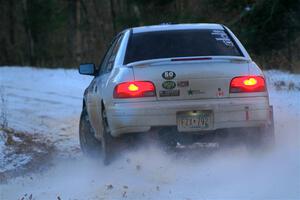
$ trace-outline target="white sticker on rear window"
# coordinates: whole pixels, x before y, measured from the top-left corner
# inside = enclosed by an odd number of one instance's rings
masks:
[[[217,41],[221,41],[227,46],[232,47],[234,46],[232,42],[226,33],[222,30],[213,30],[211,34],[214,36]]]

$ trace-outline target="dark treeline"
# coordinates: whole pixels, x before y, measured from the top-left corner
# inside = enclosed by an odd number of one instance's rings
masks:
[[[254,59],[263,67],[267,69],[272,68],[284,69],[300,72],[300,0],[0,0],[0,65],[23,65],[57,67],[63,66],[68,67],[75,67],[81,62],[90,62],[99,63],[106,48],[114,35],[125,28],[137,26],[166,23],[191,23],[210,22],[221,23],[232,29],[246,47]]]

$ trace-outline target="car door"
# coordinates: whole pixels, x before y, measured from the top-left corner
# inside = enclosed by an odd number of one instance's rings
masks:
[[[123,33],[115,37],[111,44],[100,65],[100,68],[98,74],[95,78],[94,85],[91,94],[91,98],[93,102],[92,104],[96,106],[93,108],[95,109],[91,110],[92,115],[90,116],[92,117],[91,121],[92,125],[96,131],[96,137],[100,139],[101,139],[102,127],[102,103],[101,103],[104,98],[104,91],[106,88],[106,84],[109,76],[114,66],[116,56],[120,46],[123,37]]]

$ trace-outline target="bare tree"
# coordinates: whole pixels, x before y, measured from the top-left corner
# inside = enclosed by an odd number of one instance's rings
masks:
[[[30,65],[35,65],[36,63],[35,57],[34,44],[35,46],[34,41],[32,36],[32,32],[29,20],[30,20],[28,14],[28,2],[27,0],[23,0],[22,2],[23,4],[24,22],[23,21],[24,25],[27,38],[29,51],[28,51],[30,63]]]

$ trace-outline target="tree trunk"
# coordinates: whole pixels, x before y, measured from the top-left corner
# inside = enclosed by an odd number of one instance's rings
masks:
[[[36,65],[35,55],[34,48],[34,41],[32,35],[32,33],[29,21],[30,20],[28,16],[28,4],[27,0],[23,0],[23,4],[24,20],[24,25],[27,38],[28,42],[28,44],[29,52],[28,50],[29,56],[29,64],[33,66]]]
[[[16,3],[12,0],[10,0],[9,2],[8,0],[9,6],[9,24],[10,22],[9,31],[9,39],[12,46],[14,46],[15,42],[15,29],[14,31],[15,25],[14,9],[14,3]]]
[[[76,19],[76,26],[75,33],[76,31],[75,37],[76,39],[75,44],[76,54],[76,58],[77,64],[79,64],[81,60],[82,46],[81,29],[80,27],[81,23],[81,11],[80,13],[81,4],[80,0],[76,0],[76,5],[75,3],[76,11],[76,15],[75,13]]]
[[[115,10],[114,6],[115,8],[114,1],[115,0],[110,0],[110,9],[112,21],[113,29],[113,34],[116,35],[116,30],[117,32],[116,27],[116,14],[114,8]]]
[[[69,59],[68,57],[68,62],[73,64],[75,56],[75,44],[74,46],[76,39],[76,8],[75,1],[71,0],[73,1],[68,1],[68,22],[69,22],[67,26],[67,39],[68,53]]]
[[[288,63],[288,70],[291,72],[293,72],[293,56],[292,45],[291,41],[292,35],[293,34],[291,29],[290,25],[288,25],[287,32],[287,52],[288,50],[287,54],[288,54],[287,56],[289,65]]]

